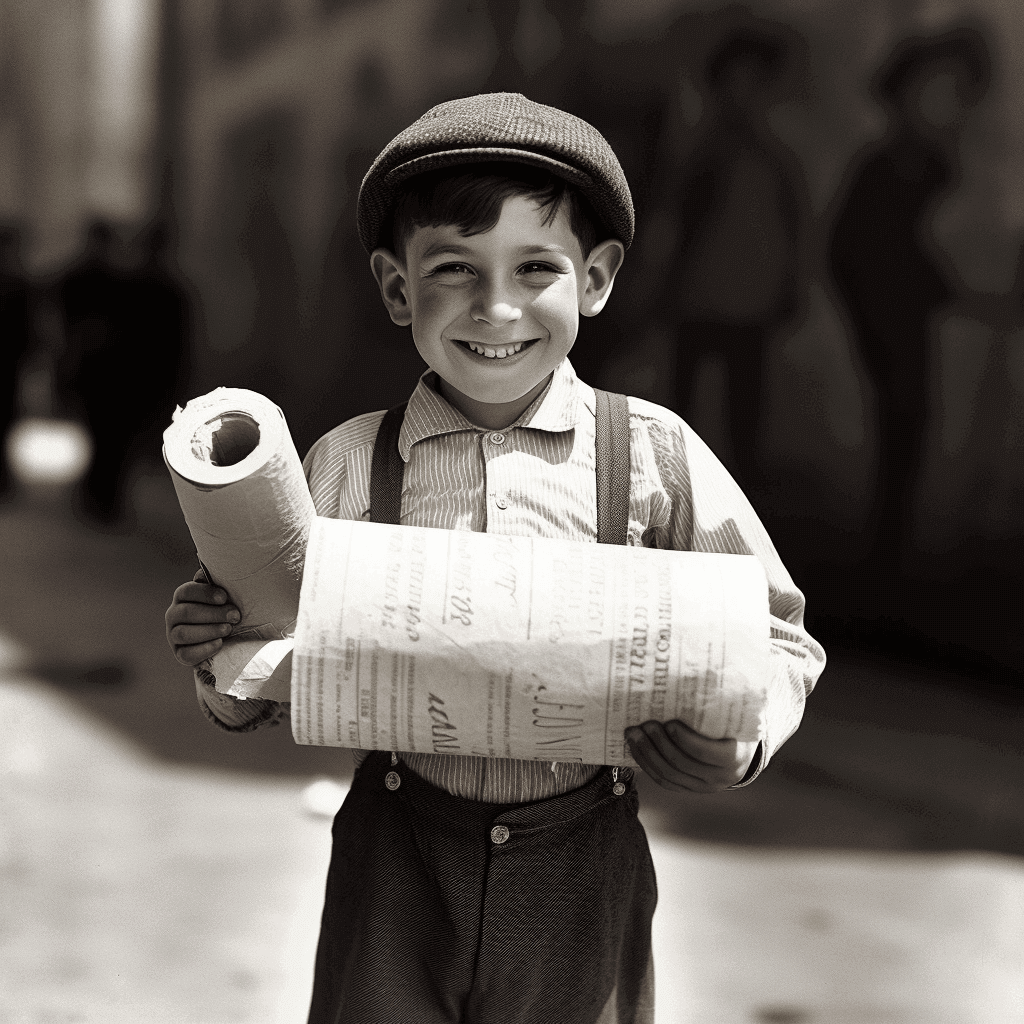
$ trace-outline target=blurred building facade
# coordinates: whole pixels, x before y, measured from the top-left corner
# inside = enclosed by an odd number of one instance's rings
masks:
[[[99,216],[129,228],[152,216],[159,203],[160,179],[166,154],[162,135],[161,55],[164,10],[160,0],[0,0],[0,220],[22,225],[28,264],[36,272],[52,272],[81,247],[87,224]]]
[[[607,310],[584,327],[572,359],[585,380],[678,407],[734,469],[728,406],[743,401],[725,358],[705,352],[683,397],[677,393],[679,336],[667,307],[687,240],[685,185],[713,141],[722,94],[708,61],[737,35],[770,40],[777,56],[758,112],[747,117],[794,214],[785,221],[795,300],[761,329],[756,505],[815,609],[836,619],[873,619],[877,581],[865,570],[878,460],[878,392],[860,348],[856,323],[830,274],[829,249],[836,222],[858,172],[886,143],[892,120],[871,85],[902,45],[965,26],[984,38],[992,73],[983,97],[959,112],[947,183],[921,217],[922,240],[949,286],[950,298],[927,327],[926,433],[914,483],[909,540],[896,557],[901,617],[921,634],[966,645],[1013,666],[1024,660],[1019,579],[1024,572],[1024,123],[1024,8],[996,0],[752,0],[743,6],[683,0],[472,0],[148,0],[126,15],[113,0],[0,0],[5,89],[0,116],[0,211],[31,229],[33,267],[50,266],[72,251],[88,214],[141,224],[162,215],[174,225],[179,262],[199,297],[189,380],[194,395],[221,384],[256,388],[283,406],[301,451],[343,418],[406,398],[422,366],[408,339],[383,313],[354,228],[354,196],[371,159],[392,136],[434,102],[480,90],[509,89],[570,109],[602,129],[620,155],[637,201],[638,235]],[[922,103],[941,106],[949,83],[939,75]],[[138,81],[139,104],[116,114],[129,81]],[[112,39],[119,40],[121,73],[109,68]]]

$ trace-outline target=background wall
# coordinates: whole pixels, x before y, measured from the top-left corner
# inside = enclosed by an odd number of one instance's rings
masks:
[[[168,0],[164,5],[2,0],[3,99],[0,103],[0,214],[25,228],[24,260],[40,282],[52,279],[80,248],[82,227],[98,214],[115,222],[126,254],[145,225],[159,219],[172,225],[178,267],[194,299],[183,398],[221,384],[257,388],[283,406],[301,450],[347,416],[403,400],[423,368],[406,335],[382,311],[353,225],[359,180],[382,145],[430,105],[474,90],[509,89],[568,108],[601,128],[619,153],[635,195],[639,233],[608,310],[582,330],[572,359],[584,380],[657,400],[684,413],[733,470],[757,474],[747,489],[809,601],[811,624],[837,642],[881,645],[919,657],[968,657],[1019,671],[1024,478],[1024,276],[1021,269],[1024,207],[1024,12],[1012,0],[757,0],[741,6],[691,2],[366,0]],[[920,324],[929,357],[905,382],[928,410],[922,450],[915,458],[907,528],[886,573],[875,550],[882,443],[878,386],[849,306],[830,271],[834,231],[857,173],[894,135],[893,111],[880,99],[876,79],[899,47],[960,28],[979,32],[990,73],[978,96],[958,113],[941,160],[946,179],[916,221],[921,265],[940,278],[949,295]],[[762,318],[757,352],[763,386],[753,471],[737,453],[731,425],[746,398],[725,357],[708,350],[681,376],[690,335],[679,329],[680,255],[688,244],[684,182],[725,131],[706,62],[726,40],[743,35],[777,40],[773,69],[748,111],[767,170],[789,198],[783,227],[792,295],[785,312]],[[873,256],[896,277],[905,272],[894,250]]]

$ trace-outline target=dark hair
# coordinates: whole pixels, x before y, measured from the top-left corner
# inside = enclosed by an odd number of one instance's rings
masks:
[[[540,209],[547,212],[543,224],[550,224],[557,216],[563,204],[567,204],[570,227],[586,258],[601,238],[598,217],[587,200],[568,182],[542,169],[523,164],[498,162],[449,167],[415,176],[405,182],[394,206],[389,242],[401,257],[409,236],[415,227],[452,225],[465,237],[490,231],[499,220],[504,203],[508,198],[523,197],[534,200]]]

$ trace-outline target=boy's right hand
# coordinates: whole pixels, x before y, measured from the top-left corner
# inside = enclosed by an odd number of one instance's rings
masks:
[[[224,590],[208,583],[204,571],[200,568],[192,581],[179,586],[174,593],[172,603],[165,613],[166,637],[175,657],[180,663],[193,668],[216,653],[232,630],[232,626],[240,620],[240,611],[228,601],[228,596]]]

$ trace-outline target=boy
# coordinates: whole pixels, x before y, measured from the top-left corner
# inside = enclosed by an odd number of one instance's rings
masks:
[[[412,525],[595,540],[595,392],[577,379],[566,357],[576,338],[579,317],[601,312],[632,237],[633,207],[622,170],[604,138],[584,121],[513,94],[488,94],[436,106],[388,144],[364,178],[357,206],[360,234],[391,320],[410,329],[428,368],[408,403],[396,445],[402,461],[401,522]],[[653,1012],[650,934],[657,889],[630,771],[599,766],[436,755],[356,752],[357,772],[335,824],[310,1022],[650,1022]],[[803,602],[746,499],[716,459],[677,416],[644,400],[628,400],[631,447],[627,543],[665,548],[756,554],[769,578],[773,664],[765,740],[760,744],[704,738],[677,721],[628,729],[626,738],[638,765],[666,788],[712,792],[752,781],[799,722],[805,697],[824,665],[823,651],[802,629]],[[314,445],[304,463],[318,515],[369,519],[371,466],[382,412],[344,423]],[[179,586],[167,615],[168,639],[179,661],[193,667],[217,650],[237,617],[222,591],[202,581]],[[238,703],[198,681],[201,705],[214,722],[237,732],[281,720],[288,707],[263,700]]]

